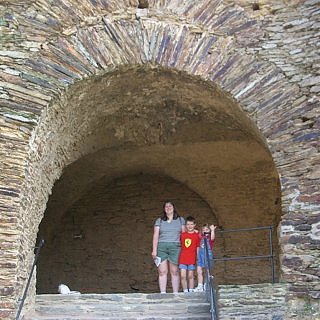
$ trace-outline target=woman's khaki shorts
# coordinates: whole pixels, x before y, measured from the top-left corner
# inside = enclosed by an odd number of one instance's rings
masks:
[[[167,260],[172,263],[178,265],[178,261],[180,253],[181,248],[180,243],[174,242],[160,242],[162,243],[158,243],[157,254],[161,259],[161,262]]]

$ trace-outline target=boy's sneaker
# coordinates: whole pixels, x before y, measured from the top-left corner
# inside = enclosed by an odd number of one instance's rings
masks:
[[[184,289],[183,291],[184,293],[188,293],[190,291],[188,289]]]
[[[195,292],[195,289],[192,288],[191,290],[189,287],[189,292]]]
[[[200,292],[204,291],[204,288],[202,284],[199,284],[194,290],[194,292]]]

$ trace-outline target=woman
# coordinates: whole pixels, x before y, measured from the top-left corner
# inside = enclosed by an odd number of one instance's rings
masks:
[[[160,293],[166,293],[168,271],[170,271],[173,293],[178,293],[179,287],[179,277],[178,260],[180,252],[180,233],[185,231],[185,220],[177,214],[174,204],[170,201],[166,201],[163,206],[163,209],[161,217],[157,219],[154,225],[153,242],[153,249],[152,254],[153,260],[160,256],[161,262],[158,268],[159,282]]]

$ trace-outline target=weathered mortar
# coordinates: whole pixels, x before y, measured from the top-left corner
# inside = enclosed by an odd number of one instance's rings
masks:
[[[11,314],[30,263],[36,233],[52,186],[71,157],[76,160],[82,153],[74,147],[56,148],[61,137],[45,130],[50,123],[46,115],[54,110],[42,112],[54,98],[58,98],[69,84],[97,73],[103,73],[120,64],[140,64],[145,62],[185,71],[213,81],[233,96],[256,123],[267,143],[281,178],[283,215],[279,231],[282,248],[283,278],[293,284],[290,288],[293,296],[304,295],[319,297],[318,275],[319,255],[319,152],[319,104],[318,91],[317,36],[319,13],[317,1],[309,1],[269,4],[260,15],[244,2],[239,2],[244,7],[212,1],[187,2],[161,1],[149,2],[149,9],[136,10],[137,3],[125,1],[104,2],[58,3],[54,6],[42,1],[35,1],[30,4],[22,1],[7,1],[1,8],[1,61],[0,83],[1,123],[1,152],[5,160],[1,162],[1,239],[3,274],[3,298],[1,302],[1,315],[7,318]],[[81,134],[71,133],[66,122],[62,136],[70,134],[70,142],[81,138]],[[61,126],[66,116],[61,112]]]

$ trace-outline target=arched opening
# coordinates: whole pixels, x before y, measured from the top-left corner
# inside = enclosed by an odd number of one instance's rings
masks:
[[[58,151],[56,161],[63,161],[59,157],[65,157],[64,173],[54,186],[39,233],[47,238],[47,247],[41,257],[38,272],[38,292],[54,292],[60,282],[72,283],[73,289],[85,292],[109,292],[154,291],[156,287],[156,275],[150,257],[152,222],[159,214],[163,200],[169,198],[178,201],[178,207],[184,215],[191,213],[200,222],[216,222],[224,229],[270,225],[277,226],[280,219],[280,196],[279,179],[271,156],[258,131],[233,99],[213,85],[182,73],[154,68],[132,68],[120,70],[75,84],[67,93],[63,100],[53,108],[54,114],[50,132],[55,132],[53,143]],[[221,283],[253,283],[270,281],[269,263],[265,261],[218,264],[216,268],[217,281]],[[216,254],[221,256],[253,254],[265,254],[268,250],[268,240],[257,233],[239,235],[236,239],[222,236],[217,239]],[[114,242],[107,246],[110,234],[113,239],[121,239],[117,258],[113,250]],[[132,219],[137,232],[131,233],[138,238],[131,238],[127,223]],[[140,250],[127,250],[127,241],[138,242]],[[104,267],[100,272],[93,271],[99,259]],[[114,281],[107,282],[110,274],[116,275]],[[275,236],[274,250],[278,253],[278,244]],[[119,235],[113,229],[117,226],[122,230]],[[120,218],[124,211],[128,214]],[[129,263],[133,270],[127,269]],[[103,233],[108,230],[108,236]]]
[[[58,283],[67,283],[72,287],[82,292],[157,292],[157,278],[155,270],[150,258],[150,244],[152,240],[152,228],[155,218],[161,210],[161,203],[166,199],[173,199],[183,216],[187,214],[196,214],[199,221],[211,221],[216,223],[216,219],[208,204],[195,193],[184,185],[166,176],[139,174],[116,178],[111,181],[107,179],[101,179],[66,211],[60,221],[55,221],[55,214],[59,207],[47,212],[44,221],[40,228],[40,234],[46,236],[48,244],[43,250],[39,266],[38,277],[38,292],[56,292]]]

